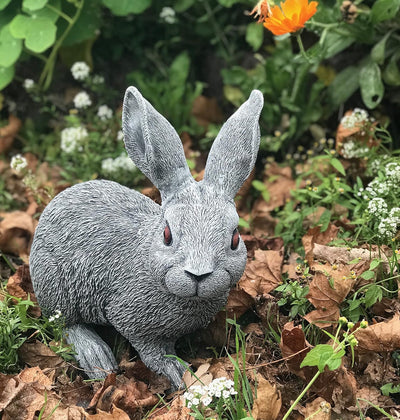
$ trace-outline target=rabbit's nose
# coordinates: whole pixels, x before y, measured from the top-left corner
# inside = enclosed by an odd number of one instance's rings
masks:
[[[183,270],[191,277],[198,282],[202,281],[203,280],[212,273],[213,273],[213,268],[196,269],[188,267],[187,267]]]

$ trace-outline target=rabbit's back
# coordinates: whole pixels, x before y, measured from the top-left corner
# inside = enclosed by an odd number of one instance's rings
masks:
[[[110,181],[89,181],[72,187],[59,194],[46,208],[41,217],[37,228],[32,246],[30,261],[31,272],[35,293],[41,306],[49,313],[60,309],[68,323],[84,322],[107,323],[105,312],[108,299],[120,272],[120,267],[126,264],[131,266],[131,277],[140,270],[146,250],[148,233],[161,217],[161,208],[150,199],[137,192]]]

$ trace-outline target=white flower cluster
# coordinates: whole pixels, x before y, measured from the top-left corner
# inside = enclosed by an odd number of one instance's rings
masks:
[[[383,198],[377,197],[371,200],[368,204],[368,212],[372,215],[378,216],[383,216],[387,214],[388,208],[387,204]]]
[[[113,113],[111,108],[110,108],[106,105],[100,105],[98,109],[97,116],[103,121],[105,121],[112,118]]]
[[[366,110],[358,108],[354,108],[354,109],[351,115],[344,116],[341,120],[341,125],[345,128],[350,129],[359,126],[365,122],[369,119],[368,113]]]
[[[376,175],[381,169],[384,163],[389,157],[389,156],[385,154],[374,158],[368,161],[368,169],[372,175]]]
[[[88,134],[87,130],[83,127],[69,127],[61,130],[61,149],[66,153],[70,154],[77,150],[80,151],[82,150],[82,145],[81,147],[82,140],[86,138]]]
[[[76,62],[72,65],[71,70],[72,75],[75,80],[84,80],[88,77],[90,70],[89,66],[84,62],[79,61],[81,62]]]
[[[176,14],[174,9],[170,7],[163,7],[160,13],[160,19],[169,24],[174,24],[176,21]]]
[[[103,76],[99,75],[94,75],[92,79],[93,84],[97,85],[102,84],[103,84],[105,80]]]
[[[378,231],[381,236],[385,238],[391,238],[395,236],[397,232],[398,228],[400,224],[400,208],[396,207],[392,208],[390,212],[388,217],[382,219],[379,224],[378,227]]]
[[[136,165],[132,161],[127,155],[123,153],[118,157],[114,159],[110,158],[104,159],[102,162],[102,169],[104,173],[111,175],[116,173],[120,171],[127,171],[131,172],[136,169]]]
[[[400,183],[400,163],[398,162],[391,162],[387,164],[385,168],[385,173],[387,177],[393,181],[393,183]]]
[[[32,89],[35,85],[34,81],[31,79],[25,79],[23,83],[23,85],[24,89],[28,91]]]
[[[92,104],[92,102],[89,96],[86,91],[81,91],[75,96],[73,100],[75,108],[80,109],[82,109],[86,108]]]
[[[56,310],[54,315],[50,316],[49,319],[50,322],[54,322],[55,320],[60,318],[62,314],[60,310]]]
[[[364,156],[369,152],[369,148],[353,141],[354,140],[349,140],[343,144],[341,151],[343,155],[346,159],[359,158]]]
[[[10,163],[10,167],[16,171],[19,172],[23,169],[27,167],[27,159],[20,154],[16,154],[18,155],[13,156]]]
[[[117,134],[117,140],[121,141],[122,139],[123,141],[124,135],[122,130],[121,130],[119,130]]]
[[[196,407],[200,405],[200,404],[205,407],[211,404],[214,397],[226,399],[233,395],[237,394],[234,388],[234,382],[224,377],[213,379],[213,381],[207,386],[198,385],[194,385],[186,392],[185,392],[183,396],[186,401],[187,408]]]

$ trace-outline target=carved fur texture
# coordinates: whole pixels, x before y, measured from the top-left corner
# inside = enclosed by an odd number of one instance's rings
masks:
[[[118,366],[109,347],[92,328],[91,324],[111,325],[129,341],[149,368],[168,377],[173,387],[178,389],[185,368],[174,359],[165,356],[175,353],[175,341],[181,336],[207,325],[226,302],[229,291],[242,275],[246,262],[246,248],[241,238],[236,248],[232,246],[238,219],[234,203],[235,195],[252,170],[258,151],[260,138],[258,120],[263,104],[262,92],[253,91],[248,99],[224,124],[210,151],[203,181],[195,182],[188,168],[179,136],[173,128],[134,87],[129,87],[124,95],[123,126],[125,146],[130,157],[143,173],[161,190],[162,202],[160,206],[138,192],[107,180],[88,181],[71,187],[56,196],[44,210],[35,233],[30,256],[30,269],[35,292],[40,305],[47,315],[60,309],[67,322],[66,338],[75,348],[77,361],[91,378],[101,378]],[[170,242],[166,241],[166,228],[170,233]]]

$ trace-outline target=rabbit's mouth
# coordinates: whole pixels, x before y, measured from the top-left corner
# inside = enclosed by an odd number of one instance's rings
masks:
[[[194,274],[177,267],[173,267],[167,274],[165,278],[165,286],[169,292],[178,297],[190,299],[207,299],[217,297],[224,295],[229,291],[231,283],[231,275],[225,270],[211,271],[207,273],[199,274]]]

